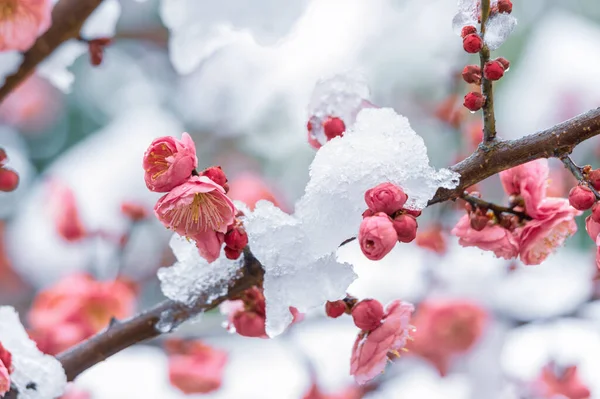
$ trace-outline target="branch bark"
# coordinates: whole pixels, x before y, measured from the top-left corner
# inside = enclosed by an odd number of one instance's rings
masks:
[[[484,96],[485,102],[482,108],[484,125],[483,131],[484,135],[483,141],[485,145],[492,143],[496,138],[496,131],[494,107],[493,86],[493,82],[487,79],[483,75],[485,65],[490,59],[490,50],[484,40],[484,45],[480,52],[480,65],[482,73],[481,88],[482,95]],[[490,14],[490,0],[482,0],[481,5],[481,34],[482,38],[485,38],[485,32],[486,24]]]
[[[13,90],[30,75],[34,72],[36,66],[40,63],[53,52],[63,43],[67,40],[77,38],[83,24],[91,14],[102,2],[102,0],[60,0],[54,7],[52,13],[52,25],[43,35],[39,37],[32,47],[24,54],[24,58],[17,72],[7,78],[4,84],[0,89],[0,103],[4,100],[9,93]]]

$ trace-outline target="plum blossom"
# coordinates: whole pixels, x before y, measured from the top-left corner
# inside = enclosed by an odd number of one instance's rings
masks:
[[[369,260],[380,260],[393,249],[398,239],[398,235],[389,216],[383,213],[378,213],[376,215],[364,218],[360,226],[358,237],[362,252]]]
[[[238,175],[229,182],[229,188],[228,196],[233,200],[238,200],[245,203],[252,211],[259,200],[266,200],[278,207],[285,210],[286,208],[282,199],[278,196],[275,193],[261,176],[255,173],[245,172],[245,173]]]
[[[53,217],[56,231],[63,239],[69,242],[75,242],[87,237],[87,232],[81,219],[74,192],[68,186],[57,180],[51,180],[49,184],[50,195],[49,202],[49,207]]]
[[[580,380],[576,366],[571,366],[561,369],[555,364],[551,362],[543,368],[540,375],[535,383],[533,388],[544,398],[549,398],[563,397],[569,399],[587,399],[591,397],[590,389]]]
[[[169,379],[172,385],[177,388],[185,394],[208,393],[215,391],[221,387],[224,371],[227,362],[228,356],[226,352],[211,347],[199,341],[186,341],[174,339],[166,342],[165,345],[166,349],[169,354]]]
[[[28,317],[29,323],[32,328],[31,336],[38,342],[40,349],[47,353],[52,354],[58,353],[105,328],[113,317],[119,319],[127,317],[134,313],[136,292],[131,284],[122,280],[104,282],[98,281],[86,274],[72,274],[51,287],[41,292],[34,301]]]
[[[50,0],[7,0],[0,3],[0,51],[17,50],[22,52],[28,50],[34,43],[36,39],[50,27],[51,23],[51,10],[54,3]]]
[[[10,352],[3,346],[0,341],[0,395],[3,395],[10,390],[11,381],[10,379],[10,375],[12,371],[12,356]]]
[[[416,244],[421,247],[431,250],[439,255],[444,255],[447,251],[447,244],[445,235],[443,234],[441,226],[437,225],[434,225],[430,227],[419,232],[416,237]]]
[[[382,321],[380,326],[370,331],[361,331],[358,336],[353,346],[351,360],[351,373],[358,384],[364,384],[375,377],[383,371],[388,361],[388,353],[399,357],[398,351],[403,349],[406,344],[409,337],[410,324],[410,319],[414,308],[412,304],[396,300],[388,304]]]
[[[474,246],[484,250],[493,252],[498,257],[509,259],[515,258],[519,253],[519,244],[518,237],[512,232],[498,225],[487,225],[480,231],[476,230],[472,227],[469,215],[464,215],[458,222],[451,232],[455,236],[459,237],[459,245],[466,247]]]
[[[191,137],[187,133],[183,133],[181,141],[169,136],[161,137],[154,140],[146,151],[143,158],[143,166],[145,173],[144,178],[147,186],[151,191],[162,192],[167,192],[179,185],[184,183],[192,174],[198,163],[195,145]]]
[[[501,182],[505,192],[509,195],[519,196],[523,199],[525,211],[528,215],[534,218],[538,217],[539,213],[538,209],[541,203],[546,197],[546,192],[548,183],[549,171],[548,163],[547,159],[538,159],[501,172],[499,174]]]

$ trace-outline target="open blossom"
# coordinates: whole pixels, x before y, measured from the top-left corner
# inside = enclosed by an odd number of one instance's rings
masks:
[[[559,397],[569,399],[587,399],[591,397],[591,393],[588,387],[580,380],[577,370],[577,366],[570,366],[563,369],[562,370],[553,363],[550,363],[543,368],[541,373],[534,385],[535,391],[541,395],[541,397],[550,399]]]
[[[10,352],[4,348],[4,347],[0,341],[0,395],[4,394],[10,390],[11,382],[10,375],[12,371],[12,356]]]
[[[498,257],[509,259],[515,258],[519,253],[519,243],[518,239],[514,233],[498,225],[489,225],[478,231],[472,228],[469,215],[464,215],[458,222],[451,232],[455,236],[459,237],[459,245],[466,247],[474,246],[487,251],[492,251]]]
[[[561,198],[546,198],[538,208],[537,213],[537,217],[532,220],[527,221],[525,225],[520,231],[520,257],[523,262],[528,265],[537,265],[544,261],[555,249],[563,245],[564,241],[578,230],[574,218],[582,213],[569,205],[569,201]]]
[[[204,176],[193,176],[184,183],[176,187],[167,194],[160,198],[154,208],[156,216],[166,227],[171,229],[183,236],[192,237],[209,232],[219,232],[225,234],[228,226],[233,222],[235,214],[235,208],[232,201],[225,193],[223,187]]]
[[[371,260],[380,260],[392,250],[398,239],[398,235],[390,218],[386,214],[380,213],[373,216],[365,217],[360,226],[358,238],[361,249],[364,255]]]
[[[183,133],[181,141],[169,136],[161,137],[154,140],[146,151],[143,158],[143,167],[145,171],[145,181],[147,186],[151,191],[162,192],[167,192],[186,181],[192,175],[192,171],[196,168],[198,163],[195,145],[191,137],[187,133]]]
[[[499,175],[505,192],[509,195],[513,195],[522,197],[525,207],[525,212],[533,218],[539,217],[539,208],[542,202],[546,197],[546,191],[549,173],[548,163],[547,159],[538,159],[501,172]]]
[[[16,50],[21,51],[26,51],[31,47],[37,38],[48,29],[51,23],[51,11],[53,3],[51,0],[5,0],[0,3],[0,51]]]
[[[132,285],[121,280],[104,282],[96,280],[86,274],[72,274],[55,285],[41,292],[36,298],[28,315],[29,323],[33,330],[31,334],[33,339],[37,340],[39,348],[47,353],[52,354],[60,352],[103,329],[107,327],[112,317],[119,319],[127,317],[134,313],[135,301],[135,292]]]
[[[386,306],[386,312],[380,326],[369,332],[365,331],[360,332],[353,346],[351,358],[351,375],[353,375],[357,383],[362,385],[382,373],[388,360],[388,353],[399,357],[398,351],[403,349],[409,337],[410,321],[411,315],[414,309],[412,304],[395,300]]]
[[[74,192],[66,185],[56,180],[50,181],[49,206],[53,218],[56,231],[63,239],[69,242],[76,242],[86,237],[87,233],[80,216]]]
[[[488,316],[487,312],[476,303],[464,300],[429,300],[420,305],[417,313],[412,322],[416,329],[413,341],[409,342],[407,347],[410,354],[419,356],[429,361],[437,368],[441,375],[446,375],[451,360],[453,356],[467,352],[474,346],[481,336],[487,322]]]
[[[170,340],[165,344],[169,357],[169,379],[172,385],[186,394],[207,393],[212,392],[220,388],[228,356],[226,352],[211,347],[199,341]]]

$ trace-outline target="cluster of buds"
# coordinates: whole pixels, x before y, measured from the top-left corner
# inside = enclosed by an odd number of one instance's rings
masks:
[[[19,182],[19,178],[18,174],[14,171],[4,166],[8,159],[6,153],[4,149],[0,148],[0,191],[7,192],[14,191],[17,187]]]
[[[347,295],[344,299],[335,301],[327,301],[325,305],[325,311],[327,316],[331,318],[337,318],[345,314],[351,314],[354,307],[358,302],[357,298]]]
[[[600,207],[596,193],[591,189],[600,190],[600,169],[593,170],[589,165],[583,168],[583,174],[585,182],[581,182],[570,190],[569,195],[569,204],[577,210],[584,211],[592,208],[592,218],[595,222],[600,223]]]
[[[226,257],[233,260],[239,258],[243,250],[248,244],[248,237],[243,225],[243,222],[238,218],[244,214],[240,211],[237,212],[236,218],[232,224],[228,226],[228,230],[224,237],[225,247],[224,249]]]
[[[409,198],[402,189],[391,183],[383,183],[366,191],[365,201],[369,208],[363,213],[363,220],[360,226],[358,237],[361,249],[367,258],[371,260],[380,260],[391,251],[397,242],[409,243],[416,238],[418,224],[416,219],[422,212],[403,208]]]

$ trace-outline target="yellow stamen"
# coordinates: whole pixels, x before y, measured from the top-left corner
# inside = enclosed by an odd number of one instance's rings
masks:
[[[6,20],[16,15],[18,4],[18,0],[0,0],[0,20]]]

